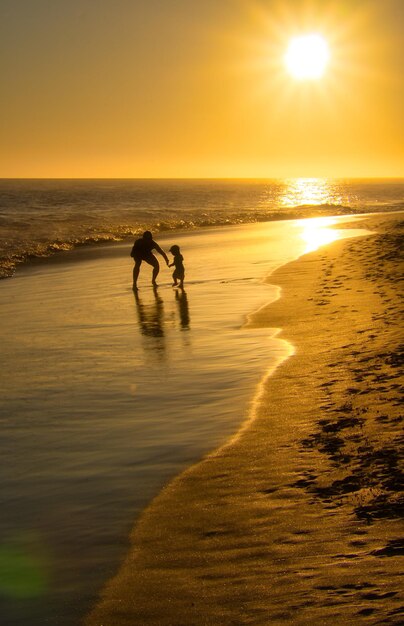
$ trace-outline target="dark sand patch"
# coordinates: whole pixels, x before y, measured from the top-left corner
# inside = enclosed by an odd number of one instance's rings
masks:
[[[400,345],[402,340],[398,268],[400,249],[398,215],[369,218],[366,225],[378,234],[337,243],[278,270],[269,280],[283,287],[282,299],[257,313],[252,324],[283,329],[283,336],[294,344],[297,352],[263,383],[253,421],[229,444],[176,479],[152,503],[133,530],[131,552],[115,578],[106,586],[100,602],[85,622],[89,626],[157,625],[176,626],[267,624],[402,624],[404,619],[402,589],[402,555],[399,482],[402,468],[401,423],[399,400]]]

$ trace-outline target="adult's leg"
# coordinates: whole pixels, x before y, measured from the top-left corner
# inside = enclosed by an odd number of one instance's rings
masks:
[[[151,256],[145,259],[144,259],[148,264],[152,265],[153,269],[152,276],[152,284],[156,286],[156,279],[160,268],[159,263],[157,259],[154,255],[149,255]]]
[[[137,289],[137,281],[139,274],[140,268],[142,261],[141,259],[137,259],[136,258],[135,263],[133,270],[133,288],[136,289]]]

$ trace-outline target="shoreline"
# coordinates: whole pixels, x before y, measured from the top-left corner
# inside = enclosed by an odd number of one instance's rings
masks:
[[[403,217],[375,214],[360,224],[377,232],[369,237],[341,240],[278,269],[267,280],[284,288],[282,298],[254,314],[252,324],[262,327],[282,328],[282,335],[295,346],[295,354],[263,381],[256,419],[231,442],[179,476],[146,509],[132,533],[133,548],[117,576],[107,584],[99,604],[84,621],[86,625],[112,624],[121,626],[136,623],[165,625],[271,623],[309,624],[316,620],[328,625],[340,619],[347,623],[365,623],[376,618],[390,624],[399,624],[399,601],[398,524],[394,509],[398,507],[398,453],[393,464],[388,461],[397,444],[399,423],[396,408],[399,325],[398,296],[394,280],[385,281],[397,264],[398,241],[393,226]],[[368,389],[370,375],[377,388]],[[380,510],[388,511],[380,524]],[[371,488],[365,487],[367,479],[373,481]]]
[[[256,310],[275,297],[278,291],[264,284],[263,277],[305,251],[304,224],[282,222],[268,224],[251,224],[188,235],[175,242],[183,247],[189,270],[184,294],[172,289],[171,270],[163,272],[157,294],[150,286],[151,270],[143,268],[138,298],[131,289],[132,261],[125,246],[117,258],[99,258],[80,263],[48,265],[19,275],[3,284],[3,361],[8,364],[2,379],[3,452],[2,457],[4,518],[0,529],[14,546],[15,528],[22,530],[18,536],[38,537],[39,547],[28,547],[48,554],[49,585],[38,599],[26,599],[17,606],[6,598],[3,617],[11,623],[40,625],[57,620],[66,626],[76,625],[96,601],[100,590],[126,556],[129,533],[135,519],[170,480],[228,440],[246,419],[250,401],[264,372],[284,354],[283,343],[271,338],[267,330],[244,328],[246,310]]]
[[[10,274],[0,275],[0,283],[31,271],[35,271],[44,266],[49,266],[61,264],[69,264],[101,258],[112,258],[122,256],[122,248],[129,249],[133,244],[133,240],[140,234],[134,234],[123,239],[94,242],[75,245],[67,249],[56,249],[52,254],[41,256],[28,256],[21,260],[12,261],[13,270]],[[335,215],[332,211],[316,213],[315,209],[309,216],[302,216],[294,215],[290,217],[279,216],[275,218],[256,222],[233,223],[217,225],[197,226],[191,229],[182,229],[164,230],[156,233],[155,237],[160,241],[170,240],[170,239],[202,233],[208,231],[213,231],[234,226],[271,223],[275,222],[308,220],[318,218],[335,218],[344,222],[344,217],[347,221],[365,219],[372,216],[377,217],[384,215],[396,215],[402,212],[402,208],[386,212],[360,213],[350,212]]]

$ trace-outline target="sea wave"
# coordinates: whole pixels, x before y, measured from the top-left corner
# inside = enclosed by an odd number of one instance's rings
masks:
[[[182,212],[180,220],[176,212],[157,210],[153,211],[147,210],[143,212],[131,223],[106,222],[101,218],[98,224],[94,218],[81,214],[59,216],[59,220],[50,216],[31,217],[26,215],[12,220],[0,214],[3,238],[0,244],[0,278],[11,277],[15,272],[17,266],[35,259],[46,258],[80,247],[91,246],[128,240],[137,236],[145,230],[150,230],[154,233],[161,233],[212,227],[223,227],[237,224],[306,218],[319,216],[346,215],[404,210],[404,201],[390,203],[379,203],[372,206],[358,207],[330,203],[318,204],[302,204],[292,207],[284,207],[274,210],[238,210],[232,209]]]

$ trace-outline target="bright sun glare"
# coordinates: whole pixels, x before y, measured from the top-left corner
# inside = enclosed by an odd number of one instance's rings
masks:
[[[284,58],[286,67],[291,76],[298,80],[315,80],[321,78],[325,71],[329,58],[329,50],[327,42],[324,37],[318,34],[308,34],[295,37],[291,40]]]

